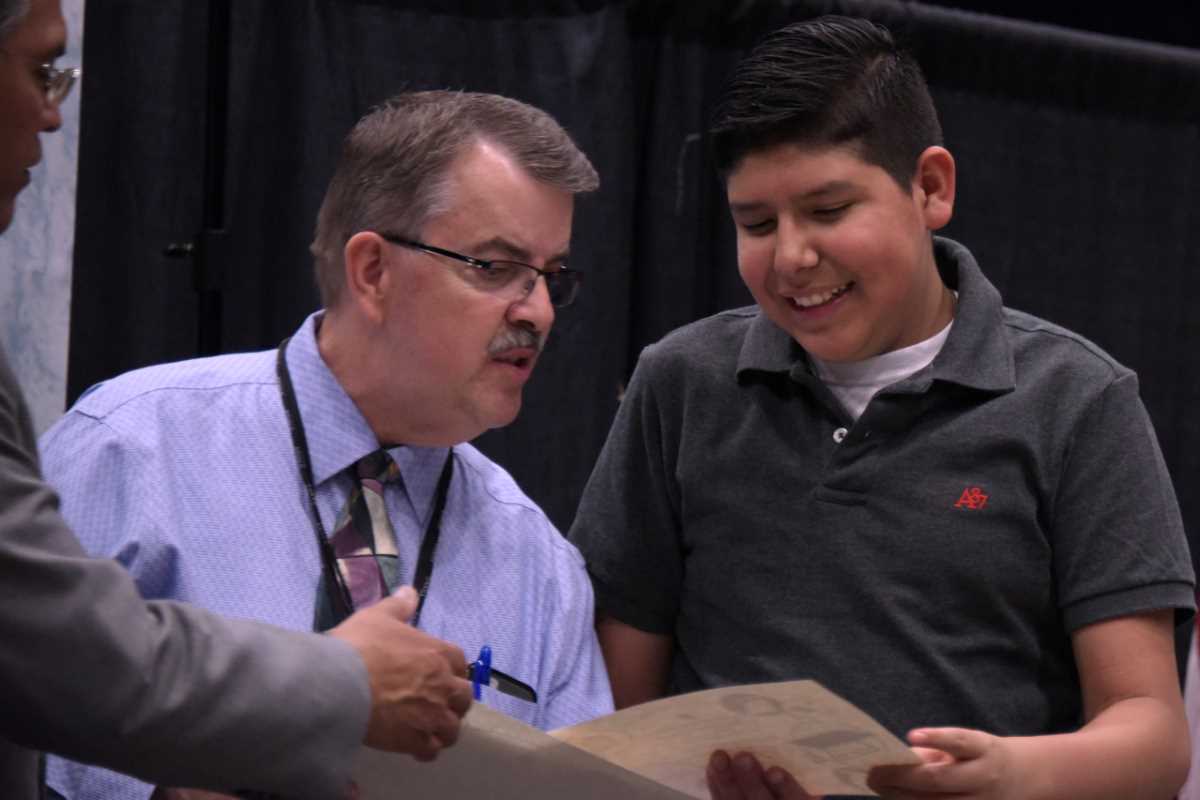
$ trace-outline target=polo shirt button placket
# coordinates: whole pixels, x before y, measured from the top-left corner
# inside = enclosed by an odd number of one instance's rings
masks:
[[[833,441],[838,444],[841,444],[845,439],[848,434],[848,430],[844,427],[838,427],[833,433]]]

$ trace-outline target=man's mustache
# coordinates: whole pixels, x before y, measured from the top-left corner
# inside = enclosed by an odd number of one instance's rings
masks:
[[[525,348],[532,349],[540,353],[545,343],[545,336],[527,328],[522,327],[506,328],[489,344],[488,351],[489,356],[495,356],[512,349]]]

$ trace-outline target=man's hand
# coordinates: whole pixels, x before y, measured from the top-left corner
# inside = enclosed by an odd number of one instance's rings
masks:
[[[1019,796],[1020,780],[1014,767],[1014,757],[1007,739],[976,730],[957,728],[927,728],[910,731],[908,738],[913,750],[923,761],[920,765],[878,767],[869,774],[868,785],[887,800],[902,800],[942,796],[988,800],[1002,800]]]
[[[417,593],[410,587],[403,587],[391,597],[354,614],[329,632],[356,648],[366,665],[370,680],[372,708],[364,743],[375,748],[412,754],[421,761],[432,760],[442,748],[452,745],[457,739],[461,719],[471,704],[471,684],[465,679],[466,665],[463,653],[458,647],[425,634],[407,624],[417,606]]]
[[[821,800],[806,793],[788,772],[778,767],[764,770],[758,760],[751,754],[742,752],[730,757],[725,751],[717,750],[711,756],[706,772],[706,777],[712,800]]]

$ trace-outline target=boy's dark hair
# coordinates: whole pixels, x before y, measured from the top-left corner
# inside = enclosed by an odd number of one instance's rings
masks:
[[[790,25],[768,35],[736,68],[717,106],[710,134],[713,154],[719,174],[726,177],[748,153],[788,142],[817,147],[852,144],[866,162],[882,167],[906,191],[911,182],[919,155],[929,146],[942,144],[941,129],[928,87],[915,58],[899,48],[888,30],[867,20],[836,16],[828,16]]]

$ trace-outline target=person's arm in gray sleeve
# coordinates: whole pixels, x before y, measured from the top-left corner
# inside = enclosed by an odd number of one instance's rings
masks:
[[[154,783],[220,789],[261,789],[296,797],[336,797],[344,790],[353,753],[361,743],[431,757],[454,740],[471,695],[461,651],[404,625],[411,603],[408,597],[390,599],[353,617],[328,636],[290,632],[257,623],[229,620],[178,603],[143,601],[127,573],[115,562],[87,558],[58,513],[57,497],[40,478],[27,412],[7,365],[0,363],[0,642],[0,685],[4,686],[4,713],[0,715],[0,736],[22,747],[45,750],[130,773]]]

